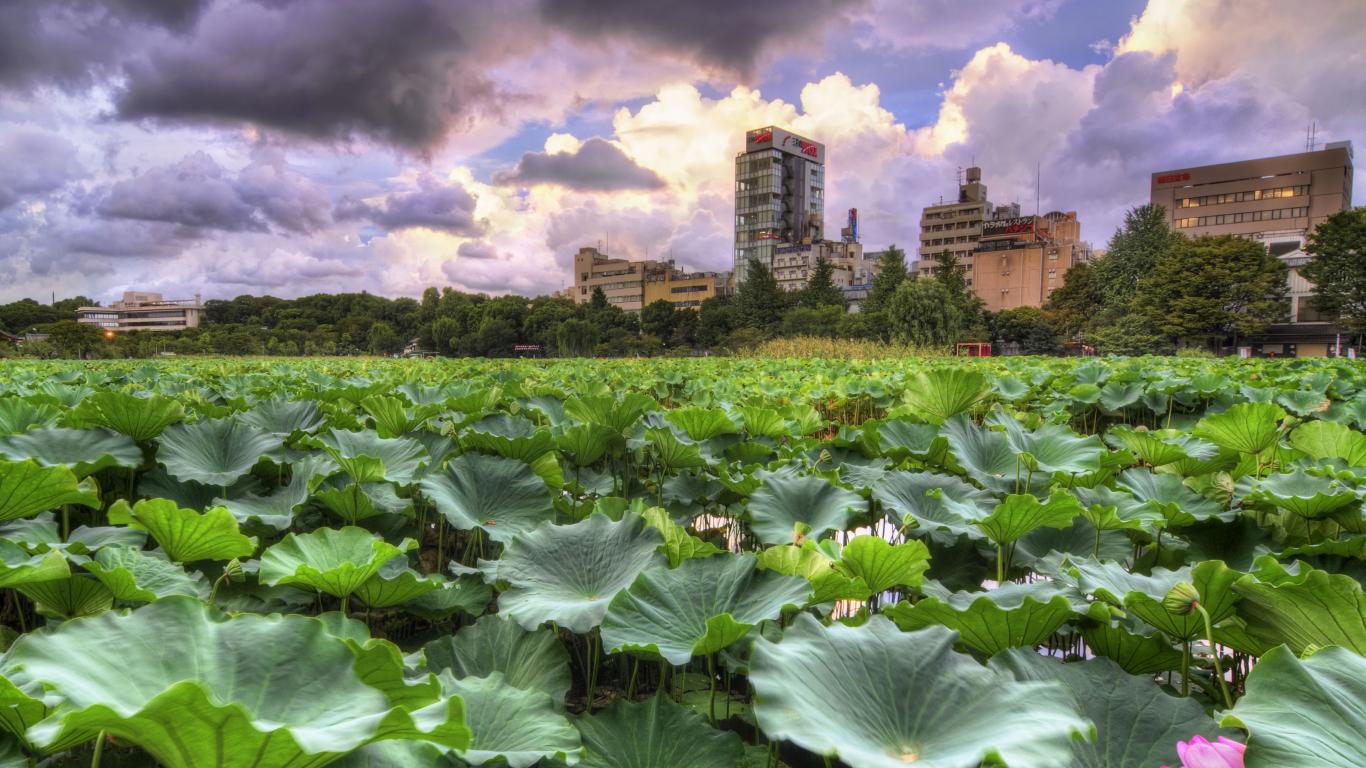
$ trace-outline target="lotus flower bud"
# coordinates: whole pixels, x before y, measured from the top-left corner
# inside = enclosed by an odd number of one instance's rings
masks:
[[[1163,600],[1164,608],[1170,613],[1177,615],[1188,615],[1194,612],[1199,600],[1199,593],[1193,585],[1187,582],[1179,582],[1166,595]]]
[[[1195,736],[1188,742],[1177,742],[1176,747],[1179,756],[1182,761],[1181,768],[1245,768],[1244,757],[1245,745],[1221,736],[1217,742],[1210,742],[1202,736]]]

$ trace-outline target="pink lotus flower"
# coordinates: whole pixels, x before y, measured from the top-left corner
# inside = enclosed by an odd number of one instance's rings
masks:
[[[1245,745],[1221,736],[1215,744],[1202,737],[1197,735],[1188,742],[1178,742],[1175,747],[1182,762],[1181,768],[1244,768],[1244,757]]]

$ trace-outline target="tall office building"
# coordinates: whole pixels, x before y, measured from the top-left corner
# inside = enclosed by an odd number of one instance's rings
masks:
[[[771,267],[777,246],[814,243],[823,239],[825,145],[775,127],[766,127],[749,131],[746,136],[746,151],[736,156],[735,177],[735,215],[734,272],[737,282],[744,280],[745,265],[752,256]]]
[[[1051,293],[1063,284],[1065,273],[1074,265],[1091,260],[1090,246],[1081,239],[1080,223],[1075,212],[1051,212],[1042,216],[1023,216],[984,222],[970,273],[972,288],[983,301],[987,310],[993,312],[1024,307],[1041,307]]]
[[[1313,286],[1296,271],[1309,260],[1303,249],[1310,231],[1332,215],[1352,206],[1353,158],[1351,142],[1328,143],[1324,149],[1282,156],[1196,167],[1158,171],[1151,176],[1151,202],[1165,207],[1173,230],[1190,236],[1231,234],[1246,237],[1266,245],[1272,255],[1284,260],[1291,271],[1289,279],[1291,302],[1290,322],[1276,326],[1252,341],[1255,352],[1306,356],[1327,354],[1339,330],[1312,307]]]
[[[938,267],[938,257],[947,252],[954,254],[971,282],[973,269],[973,256],[983,232],[983,224],[994,220],[1019,218],[1020,212],[1018,204],[995,206],[988,200],[986,186],[981,181],[981,168],[970,167],[965,170],[965,179],[959,183],[958,201],[926,206],[922,211],[917,273],[921,276],[931,276]]]

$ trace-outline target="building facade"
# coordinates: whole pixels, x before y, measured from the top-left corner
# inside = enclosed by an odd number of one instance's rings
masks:
[[[970,167],[965,170],[964,181],[959,183],[958,201],[927,206],[923,209],[920,224],[920,237],[914,274],[926,277],[933,275],[938,266],[940,256],[946,252],[955,256],[971,281],[974,255],[985,223],[994,220],[1020,217],[1019,204],[996,206],[989,201],[987,187],[981,181],[981,168]]]
[[[113,302],[107,307],[81,307],[76,310],[77,322],[95,325],[107,331],[118,332],[141,331],[177,331],[199,326],[204,308],[199,298],[180,300],[166,300],[160,293],[133,291],[124,292],[121,300]]]
[[[664,299],[674,304],[675,309],[696,308],[707,298],[729,292],[730,274],[725,272],[706,272],[686,273],[676,268],[672,260],[643,260],[635,261],[607,256],[594,247],[583,247],[575,255],[574,284],[569,290],[571,299],[580,304],[589,303],[595,289],[601,288],[609,303],[628,311],[638,311],[653,301]]]
[[[1238,235],[1266,245],[1271,254],[1283,260],[1291,270],[1289,281],[1291,308],[1289,320],[1252,339],[1255,353],[1308,356],[1326,355],[1335,345],[1339,329],[1313,308],[1313,286],[1297,272],[1309,260],[1303,249],[1311,231],[1330,216],[1351,206],[1353,178],[1353,154],[1351,142],[1336,142],[1320,150],[1275,157],[1188,168],[1158,171],[1151,176],[1151,201],[1166,208],[1172,230],[1193,237],[1204,235]]]
[[[1080,225],[1075,212],[1052,212],[1043,216],[1023,216],[985,222],[972,261],[971,286],[991,312],[1022,307],[1040,307],[1054,290],[1062,286],[1066,271],[1076,264],[1090,260],[1090,246],[1081,239]]]
[[[743,281],[744,266],[752,257],[772,267],[777,246],[819,242],[824,236],[825,148],[822,144],[775,127],[764,127],[746,133],[746,151],[737,155],[735,163],[735,210],[734,273],[737,280]]]

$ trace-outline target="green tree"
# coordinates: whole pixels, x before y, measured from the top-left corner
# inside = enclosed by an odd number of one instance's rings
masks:
[[[1044,311],[1033,307],[1020,307],[1015,309],[1003,310],[992,317],[993,334],[993,342],[997,344],[1009,344],[1018,345],[1020,354],[1037,355],[1052,355],[1061,354],[1063,347],[1054,327],[1049,321]]]
[[[942,285],[961,315],[961,328],[959,340],[986,340],[990,338],[984,302],[968,285],[965,266],[961,263],[956,254],[946,250],[937,257],[933,277],[935,281]]]
[[[1139,281],[1152,273],[1163,256],[1169,253],[1184,237],[1171,231],[1167,219],[1166,208],[1155,204],[1147,204],[1128,210],[1123,225],[1111,238],[1106,254],[1095,262],[1092,277],[1095,291],[1106,306],[1125,307],[1136,292]]]
[[[461,325],[455,318],[447,317],[439,317],[433,322],[431,333],[433,345],[430,349],[439,354],[446,355],[453,354],[458,346],[458,341],[462,330]]]
[[[604,292],[600,286],[595,286],[592,291],[589,304],[590,308],[594,310],[599,310],[606,309],[611,307]]]
[[[97,326],[72,320],[63,320],[44,326],[43,330],[49,335],[47,341],[62,357],[73,358],[103,357],[105,348],[113,349],[110,341],[105,338],[104,331]]]
[[[940,282],[927,279],[909,279],[902,282],[893,296],[885,312],[892,338],[900,342],[929,347],[945,347],[956,341],[962,329],[962,314]]]
[[[887,307],[900,285],[908,279],[909,275],[904,252],[895,245],[890,245],[881,256],[878,273],[874,276],[871,289],[861,305],[861,312],[872,314],[878,313]]]
[[[846,313],[840,306],[825,305],[817,307],[798,306],[787,310],[782,317],[781,331],[783,336],[802,336],[833,337],[837,335],[841,317]]]
[[[661,340],[671,340],[677,312],[672,303],[665,299],[658,299],[645,306],[641,311],[640,320],[642,333],[654,336]]]
[[[719,348],[725,338],[739,327],[736,299],[729,296],[714,296],[706,299],[701,303],[695,333],[697,343],[706,348]]]
[[[751,257],[746,265],[745,280],[740,284],[736,297],[737,312],[739,325],[757,330],[766,335],[772,335],[777,329],[783,310],[788,306],[790,297],[781,288],[769,267],[755,257]]]
[[[572,318],[563,321],[556,326],[555,333],[555,350],[557,355],[569,357],[577,357],[591,355],[597,342],[596,330],[592,323],[582,319]]]
[[[371,325],[367,334],[368,349],[373,354],[392,354],[401,351],[404,345],[404,341],[393,327],[387,322],[379,321]]]
[[[1287,266],[1283,262],[1270,255],[1265,246],[1238,236],[1224,235],[1180,240],[1172,250],[1161,258],[1151,274],[1140,281],[1133,302],[1133,310],[1141,315],[1151,315],[1157,328],[1183,346],[1198,344],[1217,348],[1230,335],[1236,347],[1239,338],[1263,331],[1273,323],[1284,320],[1288,312]]]
[[[1094,270],[1090,264],[1080,263],[1073,266],[1064,273],[1063,284],[1048,297],[1043,307],[1047,317],[1057,332],[1065,338],[1074,338],[1081,335],[1101,308],[1101,303],[1093,276]]]
[[[835,306],[843,309],[845,305],[845,300],[843,291],[835,285],[833,280],[834,266],[823,256],[819,256],[812,270],[806,286],[800,293],[798,300],[801,306],[812,309],[830,306]]]
[[[1310,262],[1299,269],[1299,273],[1315,285],[1314,305],[1317,309],[1336,319],[1359,337],[1366,332],[1366,207],[1335,213],[1311,232],[1306,248],[1311,257]]]

